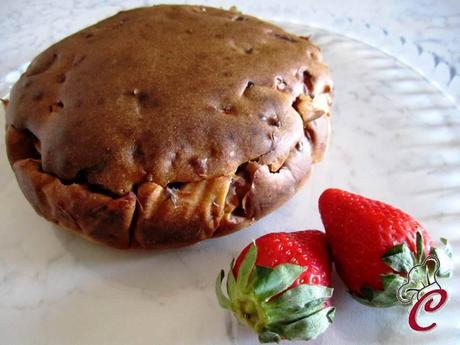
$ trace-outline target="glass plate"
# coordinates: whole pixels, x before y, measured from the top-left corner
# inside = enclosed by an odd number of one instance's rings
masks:
[[[250,228],[227,237],[208,241],[186,249],[158,253],[117,251],[87,242],[61,230],[37,216],[21,194],[4,154],[0,157],[0,217],[2,221],[0,228],[0,333],[3,339],[15,339],[18,344],[65,344],[71,339],[72,344],[139,344],[246,345],[258,343],[255,336],[218,307],[214,294],[214,282],[219,270],[228,267],[230,260],[248,242],[262,234],[273,231],[322,228],[317,208],[319,194],[327,187],[340,187],[391,203],[417,216],[436,240],[441,236],[449,238],[456,252],[460,254],[460,111],[439,89],[408,66],[377,49],[340,35],[299,25],[281,24],[289,30],[302,35],[311,35],[314,42],[321,46],[335,81],[335,92],[332,139],[327,159],[315,168],[309,183],[286,204]],[[335,287],[334,304],[337,308],[336,320],[329,330],[310,344],[453,344],[460,339],[460,325],[458,320],[460,280],[454,274],[454,278],[440,283],[449,293],[448,305],[434,314],[420,314],[421,324],[435,322],[439,325],[429,333],[415,333],[407,326],[408,311],[403,308],[378,309],[365,307],[352,300],[339,279],[334,275]],[[9,85],[3,84],[0,89],[6,90]]]

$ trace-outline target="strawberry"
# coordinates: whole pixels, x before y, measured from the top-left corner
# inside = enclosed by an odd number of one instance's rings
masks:
[[[419,290],[430,283],[429,276],[434,274],[434,267],[427,267],[425,259],[428,255],[437,257],[438,264],[436,274],[440,277],[451,276],[451,265],[450,261],[452,254],[446,239],[441,239],[446,246],[445,250],[440,250],[433,247],[429,234],[418,221],[406,213],[385,203],[337,189],[327,189],[319,198],[319,208],[322,220],[337,272],[349,289],[353,297],[365,304],[373,306],[386,307],[404,302],[398,292],[402,285],[409,285],[413,292]],[[416,272],[410,275],[411,282],[408,281],[408,273],[416,266]]]
[[[225,274],[222,270],[216,281],[216,294],[221,306],[232,311],[238,320],[252,328],[259,336],[259,341],[263,343],[272,342],[278,342],[282,339],[299,340],[308,340],[316,337],[327,329],[333,320],[335,308],[330,305],[330,300],[333,291],[331,287],[331,265],[327,247],[325,234],[316,230],[308,230],[289,233],[270,233],[259,238],[242,250],[237,259],[232,265],[227,277],[227,297],[223,294],[221,285]]]

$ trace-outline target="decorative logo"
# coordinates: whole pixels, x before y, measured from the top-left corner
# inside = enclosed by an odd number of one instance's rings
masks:
[[[433,329],[438,325],[434,322],[427,326],[422,326],[417,322],[417,317],[422,307],[425,312],[431,313],[437,311],[446,304],[448,296],[447,291],[441,287],[436,278],[438,274],[440,263],[438,257],[434,255],[428,255],[421,264],[414,266],[407,274],[406,282],[398,289],[397,298],[401,303],[406,305],[414,303],[409,314],[409,326],[415,331],[420,331],[425,332]]]

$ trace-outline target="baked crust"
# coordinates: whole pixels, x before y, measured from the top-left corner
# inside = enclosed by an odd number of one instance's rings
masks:
[[[276,26],[239,13],[206,7],[161,5],[122,12],[57,43],[38,56],[13,88],[6,112],[8,157],[24,194],[39,214],[87,237],[119,248],[165,248],[186,245],[211,237],[227,234],[251,223],[274,209],[294,194],[310,173],[311,165],[323,159],[329,136],[332,83],[319,51],[308,39],[288,34]]]

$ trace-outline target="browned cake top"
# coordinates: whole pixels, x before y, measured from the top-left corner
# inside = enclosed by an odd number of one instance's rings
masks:
[[[233,174],[242,163],[252,160],[268,165],[275,172],[286,159],[291,149],[304,136],[302,118],[293,106],[298,96],[305,92],[312,94],[330,91],[329,75],[317,48],[306,39],[288,34],[279,28],[250,16],[214,8],[190,6],[155,6],[122,12],[57,43],[37,57],[13,89],[7,111],[7,122],[17,128],[30,130],[37,138],[43,170],[68,181],[82,179],[117,194],[124,194],[141,181],[152,181],[164,186],[169,183],[196,181],[212,177]]]

